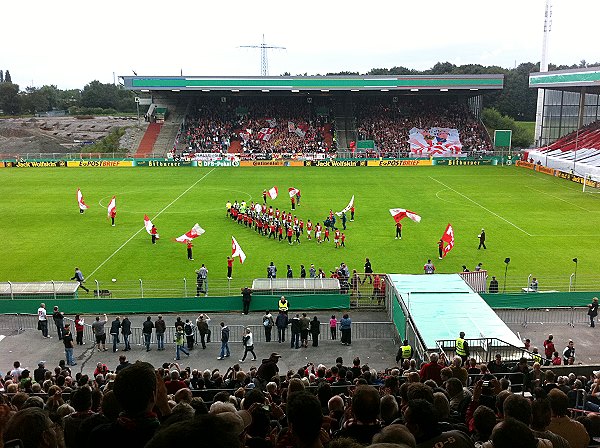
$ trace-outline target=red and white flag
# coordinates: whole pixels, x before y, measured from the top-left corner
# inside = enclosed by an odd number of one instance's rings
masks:
[[[246,256],[244,252],[234,237],[232,235],[232,258],[239,257],[240,263],[242,263],[243,264],[246,258]]]
[[[79,188],[77,190],[77,197],[78,203],[80,210],[85,210],[89,208],[85,203],[81,192]]]
[[[114,195],[108,205],[107,210],[108,217],[112,217],[111,216],[113,213],[116,214],[116,198]]]
[[[175,239],[176,241],[181,243],[185,243],[192,240],[205,233],[204,229],[200,227],[198,223],[196,223],[192,228],[191,230],[187,232],[183,235]]]
[[[268,194],[270,198],[271,199],[273,200],[277,198],[278,194],[278,188],[279,187],[275,186],[268,190]]]
[[[152,235],[152,230],[153,224],[152,222],[146,214],[144,216],[144,226],[148,234]],[[159,236],[157,233],[156,236],[157,240],[159,237]]]
[[[453,228],[452,227],[450,223],[449,223],[444,233],[440,239],[446,243],[447,243],[443,249],[442,252],[442,257],[445,257],[448,253],[454,246],[455,241]]]
[[[300,190],[293,187],[292,187],[288,189],[290,198],[291,198],[297,195],[300,191]]]
[[[389,209],[389,211],[392,216],[397,223],[406,217],[407,217],[413,221],[419,223],[421,220],[421,216],[409,210],[404,209],[400,208],[393,209]]]

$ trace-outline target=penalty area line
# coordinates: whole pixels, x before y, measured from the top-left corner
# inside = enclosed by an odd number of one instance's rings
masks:
[[[466,199],[484,210],[502,220],[522,232],[528,236],[532,237],[533,235],[524,230],[508,220],[482,205],[472,199],[449,186],[442,182],[436,179],[431,176],[428,176],[429,178]]]
[[[169,208],[177,201],[194,187],[216,169],[214,168],[200,178],[167,205],[155,215],[152,219],[156,219],[158,217]],[[142,227],[138,230],[120,246],[110,255],[97,267],[87,276],[90,277],[95,273],[103,266],[124,247],[143,230],[145,230],[145,227]]]

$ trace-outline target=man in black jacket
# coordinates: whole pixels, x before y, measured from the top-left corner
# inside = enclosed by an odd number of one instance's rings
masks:
[[[131,331],[131,323],[128,317],[124,317],[121,323],[121,333],[123,336],[125,346],[124,351],[128,351],[131,350],[130,344],[129,342],[129,338],[132,332]]]
[[[121,328],[121,325],[120,318],[117,316],[112,322],[111,324],[110,333],[112,337],[113,347],[113,352],[117,352],[118,350],[117,345],[119,342],[119,332]]]
[[[146,352],[150,351],[150,345],[152,333],[153,327],[154,329],[154,324],[151,319],[151,316],[148,316],[146,321],[143,324],[142,332],[144,337],[144,341],[146,348]]]
[[[291,320],[291,348],[300,349],[300,339],[301,325],[300,321],[299,314],[296,314]]]
[[[281,310],[276,318],[275,322],[278,332],[278,343],[285,342],[285,334],[288,324],[288,318],[285,312]]]

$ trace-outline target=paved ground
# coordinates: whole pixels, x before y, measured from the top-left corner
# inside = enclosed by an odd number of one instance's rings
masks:
[[[292,350],[287,342],[280,344],[276,342],[267,343],[259,342],[255,344],[255,350],[259,359],[257,362],[246,361],[245,368],[259,364],[260,359],[275,351],[281,354],[280,370],[296,369],[310,362],[332,365],[338,356],[342,356],[348,364],[354,356],[360,356],[362,361],[379,371],[394,365],[397,348],[391,334],[389,339],[353,340],[352,346],[343,346],[337,341],[320,341],[319,347],[314,348],[310,346],[306,349]],[[58,365],[59,360],[64,358],[63,344],[57,339],[54,324],[50,321],[49,326],[52,339],[43,339],[39,331],[33,330],[26,330],[20,334],[4,332],[4,339],[0,334],[0,372],[4,373],[11,368],[13,361],[18,360],[27,368],[35,368],[39,360],[47,360],[47,369]],[[533,346],[543,347],[543,342],[549,333],[553,334],[557,348],[562,352],[569,338],[574,340],[576,351],[576,363],[600,365],[600,351],[597,340],[600,328],[591,328],[583,324],[578,324],[574,328],[567,325],[547,325],[536,323],[526,327],[512,324],[508,326],[522,339],[530,338]],[[243,350],[240,342],[230,342],[232,356],[223,361],[216,360],[220,347],[220,342],[211,342],[206,349],[196,348],[189,358],[182,354],[181,366],[203,369],[219,368],[224,372],[242,356]],[[112,369],[116,367],[120,353],[112,353],[110,344],[108,352],[99,352],[92,350],[92,346],[88,340],[86,346],[75,348],[75,354],[78,364],[76,369],[90,375],[99,361],[105,363]],[[133,345],[132,351],[125,353],[130,361],[143,360],[158,366],[166,362],[173,362],[174,347],[171,343],[164,352],[154,350],[147,352],[139,345]],[[223,320],[229,325],[260,325],[261,314],[251,314],[247,316],[236,314],[211,314],[212,324]],[[367,311],[352,311],[351,316],[354,322],[387,322],[387,316],[385,312]],[[140,328],[145,316],[129,316],[133,326]],[[177,316],[164,314],[167,325],[172,325]],[[319,315],[322,323],[329,317],[328,312]],[[2,324],[7,318],[0,315],[0,329],[7,326]],[[184,321],[186,318],[195,319],[197,315],[180,315]],[[87,324],[93,321],[92,317],[86,317]],[[109,322],[115,316],[109,316]]]
[[[259,359],[255,362],[245,361],[245,368],[259,364],[261,359],[269,356],[271,352],[277,352],[283,355],[279,363],[280,371],[294,370],[311,362],[318,364],[334,365],[337,356],[342,356],[345,362],[350,363],[354,356],[360,356],[361,361],[378,370],[382,370],[395,364],[396,347],[391,334],[389,339],[353,340],[352,346],[342,346],[339,341],[320,341],[319,346],[315,348],[310,345],[305,349],[291,349],[289,343],[259,342],[255,344],[255,351]],[[0,340],[0,372],[4,373],[11,368],[14,361],[19,360],[25,368],[35,369],[39,360],[47,361],[46,368],[52,368],[58,365],[58,361],[65,358],[62,342],[57,339],[54,323],[49,321],[51,339],[44,339],[38,330],[26,330],[19,334],[5,334],[5,338]],[[230,342],[231,357],[221,361],[217,360],[220,348],[220,342],[211,342],[204,351],[201,347],[194,348],[189,358],[183,354],[179,366],[203,369],[211,369],[218,368],[223,372],[240,359],[244,351],[240,342]],[[74,352],[78,364],[75,369],[90,375],[95,368],[97,362],[104,362],[113,370],[118,364],[118,357],[122,352],[112,353],[112,344],[107,344],[108,352],[96,352],[90,342],[86,341],[86,345],[81,348],[77,345]],[[132,345],[132,350],[125,353],[130,361],[140,360],[149,362],[156,366],[173,361],[175,349],[173,344],[169,344],[164,351],[159,352],[154,349],[148,353],[141,345]],[[223,320],[229,325],[259,325],[262,314],[251,314],[247,316],[236,314],[211,314],[211,324]],[[387,322],[387,315],[383,312],[351,312],[353,322]],[[129,316],[133,326],[140,328],[145,316]],[[164,314],[164,318],[168,325],[172,325],[177,316]],[[190,318],[195,320],[198,314],[188,315],[181,314],[182,319]],[[324,323],[330,314],[324,313],[319,317]],[[92,317],[86,317],[86,323],[92,323]],[[0,328],[2,328],[2,320],[6,317],[0,316]],[[114,317],[109,316],[109,323]]]

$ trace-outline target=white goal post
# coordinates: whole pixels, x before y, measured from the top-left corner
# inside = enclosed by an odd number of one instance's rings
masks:
[[[582,192],[587,193],[600,193],[600,180],[590,173],[586,173],[583,180],[582,187]]]

